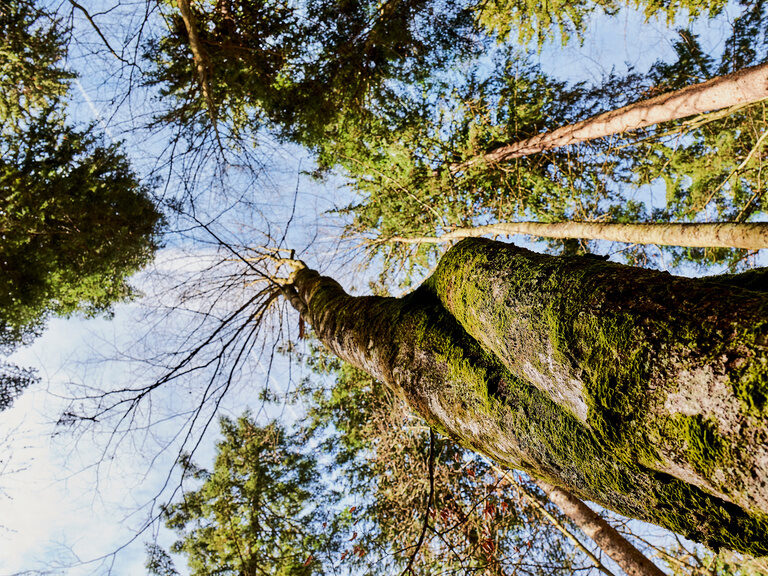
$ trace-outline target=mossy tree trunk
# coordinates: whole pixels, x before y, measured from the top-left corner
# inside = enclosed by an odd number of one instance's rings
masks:
[[[466,239],[445,253],[432,277],[412,293],[401,298],[351,297],[333,280],[308,269],[298,270],[290,293],[292,303],[333,353],[387,383],[438,431],[508,467],[521,469],[544,481],[623,514],[660,525],[715,548],[725,547],[756,555],[768,555],[768,272],[693,280],[607,262],[597,257],[553,257],[485,239]]]

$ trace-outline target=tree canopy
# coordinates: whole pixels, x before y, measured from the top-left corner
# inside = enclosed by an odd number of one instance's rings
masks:
[[[13,149],[5,148],[0,166],[0,185],[2,220],[0,227],[3,239],[0,249],[2,276],[0,283],[0,320],[5,338],[12,342],[22,340],[25,335],[36,332],[50,314],[67,315],[77,311],[93,314],[107,310],[114,303],[132,295],[126,279],[145,264],[154,253],[160,216],[145,187],[140,185],[118,145],[101,146],[88,132],[79,132],[59,125],[54,114],[38,118],[26,129],[24,142],[15,141]]]
[[[36,110],[45,109],[66,94],[68,82],[73,76],[61,64],[66,51],[65,44],[66,31],[54,16],[27,0],[9,0],[0,9],[0,56],[0,85],[2,89],[0,96],[0,119],[4,131],[15,129]]]
[[[193,19],[185,23],[173,4],[168,5],[168,34],[152,39],[144,55],[154,65],[148,83],[160,87],[161,94],[171,96],[163,119],[181,124],[194,131],[211,130],[213,117],[232,127],[234,134],[255,132],[263,128],[307,146],[320,146],[335,134],[343,134],[348,120],[372,115],[378,107],[399,94],[396,85],[413,84],[451,63],[455,56],[472,51],[472,25],[467,9],[454,2],[394,1],[379,7],[376,2],[316,1],[290,6],[286,4],[228,0],[190,4]],[[194,26],[205,71],[206,88],[188,57],[191,36],[188,26]],[[209,88],[210,99],[204,93]]]

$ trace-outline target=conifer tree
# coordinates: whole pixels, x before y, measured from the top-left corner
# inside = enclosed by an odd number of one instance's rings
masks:
[[[148,187],[139,182],[119,144],[103,145],[94,126],[79,130],[71,125],[62,111],[72,74],[63,67],[67,31],[55,17],[25,0],[13,0],[0,8],[0,195],[0,343],[6,350],[37,335],[50,314],[67,315],[79,310],[88,314],[106,311],[112,303],[125,299],[132,293],[125,279],[148,261],[155,250],[161,215],[150,198]]]
[[[259,427],[247,412],[236,421],[224,418],[220,422],[223,439],[217,444],[216,460],[212,471],[197,468],[187,457],[181,462],[187,481],[197,481],[198,486],[186,493],[181,501],[168,505],[165,510],[166,522],[180,537],[170,550],[186,556],[192,576],[227,575],[256,576],[260,574],[293,575],[326,574],[324,559],[331,556],[339,544],[332,514],[334,502],[339,496],[321,485],[315,459],[301,450],[302,439],[287,432],[275,422]],[[152,546],[148,564],[156,575],[172,570],[163,550]]]

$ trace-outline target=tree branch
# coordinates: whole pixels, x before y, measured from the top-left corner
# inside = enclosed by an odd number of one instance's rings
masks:
[[[768,97],[768,64],[762,64],[719,77],[616,109],[521,141],[505,145],[460,163],[452,164],[450,170],[454,174],[483,162],[492,164],[541,152],[547,150],[633,130],[702,113],[742,104],[753,103]]]
[[[68,0],[71,5],[77,10],[81,11],[112,55],[124,64],[131,64],[131,63],[118,54],[112,47],[86,8],[74,0]]]
[[[615,576],[600,560],[597,556],[590,551],[561,521],[549,511],[527,487],[517,480],[505,470],[493,463],[489,461],[493,469],[495,470],[508,481],[518,487],[521,494],[541,513],[551,522],[554,527],[570,540],[580,551],[586,555],[599,571],[603,572],[607,576]]]
[[[596,545],[615,561],[628,576],[667,576],[654,563],[643,554],[604,519],[579,499],[568,492],[537,479],[535,483],[546,493],[549,500],[560,508],[562,512],[574,522],[582,532],[594,541]]]
[[[212,123],[216,138],[221,146],[217,123],[217,116],[207,72],[205,53],[199,38],[195,18],[188,0],[177,0],[181,16],[188,34],[190,49],[193,55],[197,73],[203,95],[206,102],[209,117]]]
[[[638,223],[634,224],[583,222],[506,222],[466,228],[458,228],[439,236],[407,237],[397,236],[380,241],[411,244],[444,243],[465,238],[492,235],[506,235],[523,234],[553,238],[576,238],[613,241],[634,244],[650,244],[695,247],[723,247],[753,250],[768,248],[768,223],[763,222],[743,223]]]

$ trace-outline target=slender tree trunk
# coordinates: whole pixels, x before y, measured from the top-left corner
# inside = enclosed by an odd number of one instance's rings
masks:
[[[466,238],[490,235],[506,235],[523,234],[553,238],[576,238],[625,242],[633,244],[651,244],[675,246],[706,247],[729,247],[756,250],[768,247],[768,223],[658,223],[635,224],[612,223],[570,222],[547,223],[537,222],[511,222],[456,229],[437,237],[392,237],[391,242],[420,244],[427,243],[442,243]]]
[[[628,576],[667,576],[661,570],[625,538],[611,525],[582,501],[565,490],[539,480],[536,484],[546,493],[551,502],[558,506],[563,513],[574,522],[584,534],[593,540],[598,547],[611,557]]]
[[[451,166],[451,170],[455,173],[482,162],[496,163],[556,148],[683,118],[693,115],[739,105],[752,103],[768,97],[768,64],[762,64],[646,100],[625,106],[567,126],[514,143],[505,145],[485,154]]]
[[[661,570],[605,520],[582,501],[566,491],[539,480],[535,483],[561,511],[567,517],[602,550],[611,557],[628,576],[666,576]],[[494,469],[512,484],[516,485],[519,492],[551,522],[562,534],[571,539],[575,546],[585,554],[601,572],[613,576],[609,569],[588,549],[553,515],[539,501],[535,494],[529,491],[528,487],[506,471],[494,465]]]
[[[188,0],[177,0],[178,7],[188,35],[189,39],[190,50],[192,53],[201,90],[206,103],[208,114],[218,139],[217,119],[217,115],[210,84],[208,76],[208,68],[205,53],[197,31],[197,23]]]
[[[413,293],[401,298],[351,297],[334,281],[305,268],[298,271],[289,290],[292,302],[331,351],[391,386],[438,431],[508,467],[522,469],[547,482],[620,513],[652,522],[714,547],[726,547],[757,555],[768,555],[768,293],[741,288],[738,275],[710,280],[680,278],[664,273],[610,263],[594,257],[552,257],[484,239],[466,239],[445,253],[434,275]],[[756,273],[746,281],[749,286],[764,286],[764,274]]]
[[[588,557],[597,569],[608,576],[614,576],[614,573],[607,567],[602,562],[595,554],[580,541],[560,519],[549,511],[539,500],[537,496],[533,491],[529,491],[528,487],[523,483],[516,480],[511,474],[495,465],[495,469],[512,484],[516,485],[516,490],[549,521],[558,531],[572,542],[575,547]]]

